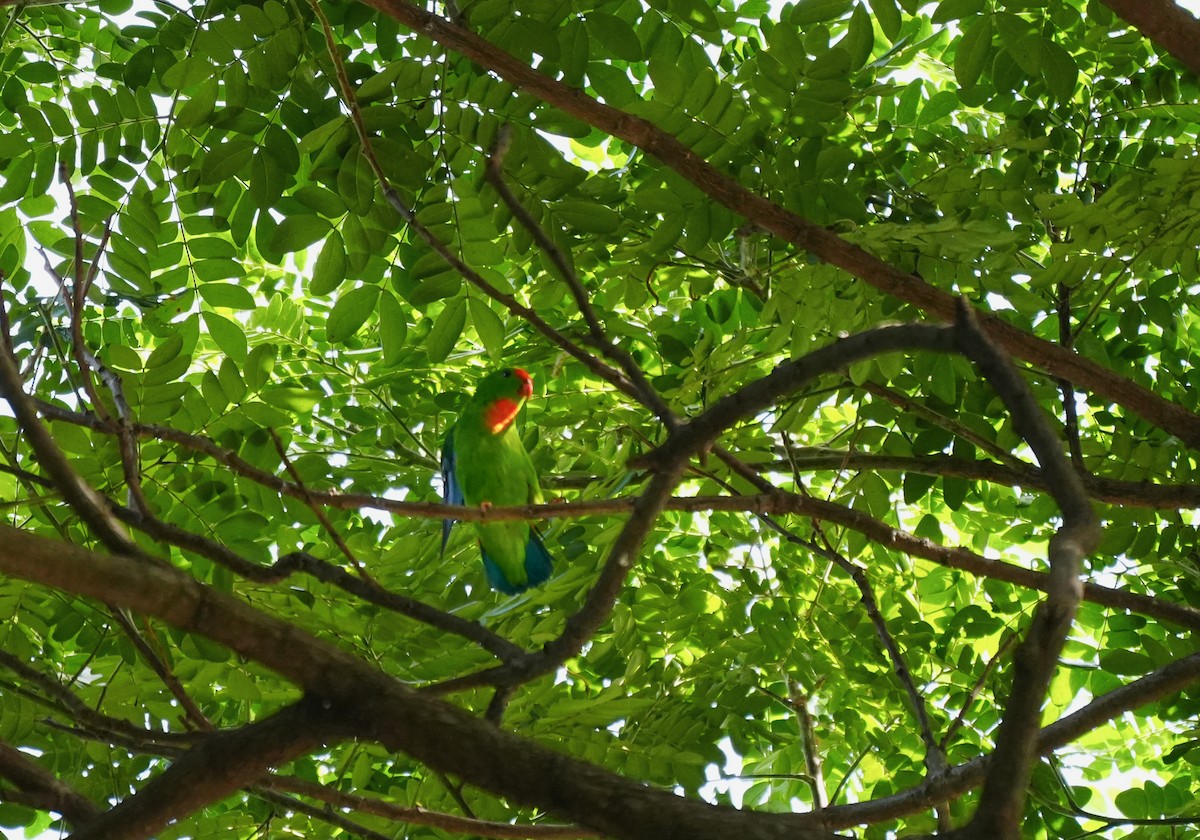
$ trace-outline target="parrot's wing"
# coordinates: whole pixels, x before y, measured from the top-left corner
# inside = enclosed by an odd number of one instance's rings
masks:
[[[464,505],[464,497],[457,475],[457,467],[453,437],[454,433],[453,427],[447,434],[441,455],[442,491],[442,499],[444,504],[459,505]],[[442,529],[442,543],[441,548],[443,555],[449,538],[451,530],[456,520],[450,519],[444,519]]]

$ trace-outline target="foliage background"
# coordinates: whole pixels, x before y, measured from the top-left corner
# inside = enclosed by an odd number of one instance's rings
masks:
[[[101,3],[7,6],[0,51],[0,269],[13,349],[59,445],[83,480],[134,515],[136,543],[202,582],[334,643],[404,682],[424,686],[478,670],[495,659],[478,645],[309,577],[249,578],[181,534],[195,534],[262,568],[297,550],[489,629],[533,652],[557,638],[594,583],[628,511],[572,514],[571,502],[631,496],[646,480],[625,463],[665,440],[663,422],[521,316],[525,306],[582,353],[596,354],[569,285],[484,176],[501,125],[512,127],[502,178],[574,267],[607,336],[628,352],[669,407],[684,418],[842,334],[930,315],[749,222],[667,162],[570,115],[367,4],[321,3],[329,31],[305,2]],[[538,0],[519,5],[483,0],[438,10],[540,72],[659,128],[750,190],[886,262],[1195,413],[1200,222],[1197,79],[1101,3],[1070,0],[813,0],[776,7],[753,0]],[[1011,685],[1012,649],[1042,594],[999,576],[973,574],[851,526],[853,514],[1019,567],[1041,569],[1058,512],[1000,400],[964,359],[919,352],[881,356],[819,381],[722,435],[719,443],[779,491],[832,502],[829,517],[779,516],[787,536],[742,507],[663,512],[601,629],[555,673],[521,686],[507,702],[504,728],[657,788],[776,813],[879,799],[923,783],[928,758],[909,689],[914,689],[948,766],[988,753]],[[100,807],[127,797],[205,730],[245,726],[300,698],[298,686],[200,636],[33,582],[0,577],[0,737]],[[1194,443],[1128,404],[1069,384],[1028,363],[1024,377],[1085,476],[1106,530],[1086,569],[1093,582],[1182,607],[1175,619],[1085,602],[1046,700],[1047,723],[1122,685],[1193,654],[1199,582]],[[524,412],[524,436],[550,494],[569,502],[545,529],[559,568],[547,586],[511,600],[487,590],[473,542],[460,532],[440,558],[437,509],[380,511],[381,504],[309,504],[304,491],[435,503],[439,441],[482,370],[503,363],[530,369],[542,390]],[[1024,836],[1170,836],[1197,815],[1195,686],[1097,726],[1035,769]],[[302,755],[277,772],[354,795],[484,820],[545,821],[541,810],[523,808],[368,740]],[[357,809],[349,826],[260,790],[212,801],[157,836],[444,836],[455,829]],[[0,488],[9,524],[31,533],[91,546],[96,535],[65,501],[16,419],[0,417]],[[714,457],[693,461],[676,495],[737,497],[762,491]],[[60,824],[12,779],[0,789],[0,824],[35,831]],[[858,837],[936,830],[934,800],[914,813],[863,820]],[[356,96],[370,149],[412,220],[386,201],[338,82],[339,64]],[[490,297],[446,263],[421,228],[498,291]],[[943,825],[965,823],[978,801],[971,792],[941,804]],[[449,699],[482,715],[494,694],[480,686]],[[875,615],[846,563],[864,571]]]

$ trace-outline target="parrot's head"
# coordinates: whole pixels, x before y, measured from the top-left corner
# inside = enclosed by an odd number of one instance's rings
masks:
[[[472,400],[483,408],[484,425],[491,434],[500,434],[513,422],[525,400],[533,394],[533,378],[522,368],[506,368],[492,372],[481,380]]]

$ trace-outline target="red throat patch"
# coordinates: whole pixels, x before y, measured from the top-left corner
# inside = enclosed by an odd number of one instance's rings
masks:
[[[522,403],[506,397],[500,397],[485,408],[484,415],[484,421],[487,429],[493,434],[500,434],[512,423],[520,409]]]

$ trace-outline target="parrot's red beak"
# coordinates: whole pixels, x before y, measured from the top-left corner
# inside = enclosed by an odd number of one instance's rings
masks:
[[[531,397],[533,393],[533,384],[532,377],[524,370],[520,368],[514,368],[513,372],[521,381],[521,396],[527,399]]]

